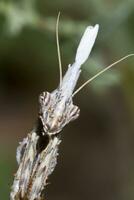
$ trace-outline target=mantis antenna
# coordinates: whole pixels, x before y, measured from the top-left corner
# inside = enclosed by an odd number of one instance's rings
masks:
[[[62,78],[62,70],[61,57],[60,49],[59,44],[59,33],[58,28],[59,30],[59,25],[60,11],[58,14],[56,25],[56,36],[57,50],[58,57],[59,67],[60,80],[60,84],[61,86]]]
[[[73,93],[72,97],[74,97],[74,95],[75,95],[89,83],[95,79],[106,71],[108,70],[117,64],[121,62],[129,57],[134,56],[134,54],[129,54],[125,56],[111,64],[99,72],[91,78],[88,80],[81,86]]]

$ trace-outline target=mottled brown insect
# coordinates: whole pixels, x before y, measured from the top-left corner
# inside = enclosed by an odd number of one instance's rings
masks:
[[[98,25],[86,27],[88,28],[85,31],[78,47],[74,64],[68,66],[68,69],[62,80],[61,60],[60,56],[58,34],[58,26],[59,16],[58,16],[56,32],[58,55],[59,60],[60,78],[60,83],[57,89],[51,93],[47,92],[43,92],[39,97],[39,111],[37,123],[34,129],[28,135],[20,144],[17,150],[17,159],[19,167],[15,176],[10,197],[11,200],[44,200],[44,188],[47,184],[47,180],[49,176],[53,171],[57,163],[58,147],[61,141],[60,138],[60,134],[65,125],[74,120],[79,116],[80,110],[77,106],[73,105],[73,96],[79,91],[87,84],[105,71],[126,58],[134,54],[131,54],[110,65],[90,79],[74,92],[74,89],[78,80],[81,70],[81,66],[87,59],[90,53],[96,39],[99,27]]]

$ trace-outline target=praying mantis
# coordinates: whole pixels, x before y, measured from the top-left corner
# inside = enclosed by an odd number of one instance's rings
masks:
[[[120,62],[131,56],[134,56],[134,54],[130,54],[124,57],[105,68],[99,72],[94,76],[88,80],[81,86],[75,91],[74,90],[81,72],[81,66],[85,63],[88,58],[90,54],[96,39],[98,32],[99,28],[98,24],[94,26],[88,26],[85,31],[78,46],[74,63],[71,66],[70,64],[63,78],[62,75],[62,70],[60,50],[59,46],[58,29],[59,20],[60,12],[57,19],[56,30],[56,36],[57,48],[59,64],[60,82],[58,88],[51,92],[43,92],[39,97],[39,111],[37,123],[33,130],[30,132],[26,138],[24,138],[17,149],[17,161],[19,166],[14,178],[14,180],[10,196],[10,200],[44,200],[44,189],[47,184],[48,177],[53,171],[57,163],[58,147],[61,141],[61,132],[65,125],[79,117],[80,110],[77,106],[73,104],[73,97],[83,88],[90,82],[115,65]]]

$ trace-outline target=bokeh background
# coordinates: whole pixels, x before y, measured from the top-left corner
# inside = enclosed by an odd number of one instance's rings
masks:
[[[67,0],[69,1],[61,0],[50,1],[38,0],[1,0],[0,3],[0,199],[5,200],[9,199],[10,188],[13,180],[13,175],[17,168],[15,156],[15,152],[19,142],[32,128],[36,120],[38,111],[38,96],[43,90],[52,91],[57,87],[59,80],[59,76],[55,36],[55,25],[58,11],[61,11],[61,15],[59,31],[60,43],[62,54],[63,72],[65,72],[69,63],[73,63],[77,46],[82,35],[87,25],[101,24],[98,36],[90,58],[82,68],[82,74],[78,84],[79,86],[90,77],[114,61],[129,53],[134,53],[134,0]],[[134,200],[134,88],[134,58],[131,57],[97,79],[90,84],[77,95],[74,99],[74,103],[80,107],[81,113],[79,119],[68,125],[62,132],[62,141],[59,152],[58,165],[49,180],[52,183],[46,187],[46,199],[51,200],[86,200],[90,199],[95,200]]]

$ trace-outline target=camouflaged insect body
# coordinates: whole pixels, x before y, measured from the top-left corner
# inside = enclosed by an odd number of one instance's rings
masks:
[[[79,115],[80,111],[78,107],[73,104],[72,95],[81,71],[80,67],[87,59],[90,53],[96,38],[98,31],[98,25],[92,27],[88,27],[84,33],[77,50],[75,61],[73,65],[69,65],[68,69],[59,87],[51,93],[47,92],[43,92],[39,97],[39,112],[38,117],[37,124],[31,133],[22,141],[17,149],[17,161],[19,166],[14,178],[14,180],[10,197],[10,200],[43,200],[45,195],[44,191],[49,176],[53,171],[57,163],[58,147],[61,141],[60,138],[61,131],[64,127],[67,124],[71,121],[76,119]]]

